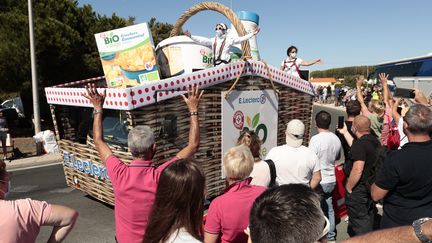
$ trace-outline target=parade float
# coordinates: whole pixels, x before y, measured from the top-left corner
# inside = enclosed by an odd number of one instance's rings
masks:
[[[171,37],[159,46],[157,53],[165,55],[160,59],[154,52],[142,54],[152,63],[154,54],[156,67],[148,66],[145,74],[126,69],[117,63],[109,63],[118,58],[117,53],[101,52],[101,58],[104,65],[105,76],[88,79],[45,88],[46,97],[50,106],[57,139],[64,158],[64,171],[67,183],[71,187],[81,190],[102,201],[110,204],[114,203],[113,191],[105,166],[101,161],[92,139],[92,104],[81,95],[85,92],[85,84],[94,83],[106,91],[103,122],[104,130],[104,138],[114,153],[126,163],[131,161],[132,157],[127,148],[127,135],[129,130],[138,125],[148,125],[155,131],[157,150],[154,160],[156,166],[172,158],[188,142],[189,114],[181,96],[189,85],[197,85],[205,91],[200,103],[199,111],[200,127],[200,146],[192,160],[202,165],[206,175],[207,185],[207,197],[211,198],[221,194],[226,186],[222,173],[221,162],[224,151],[234,144],[240,132],[244,129],[255,130],[263,141],[263,148],[261,152],[263,156],[274,146],[284,144],[286,123],[294,118],[302,120],[306,126],[305,145],[308,141],[312,114],[313,89],[309,82],[290,75],[260,60],[255,50],[252,56],[248,40],[241,44],[242,58],[227,64],[214,67],[206,64],[184,64],[188,59],[178,59],[177,55],[198,52],[195,56],[204,60],[212,52],[207,48],[197,46],[178,34],[183,24],[196,13],[207,10],[219,12],[229,19],[239,36],[247,34],[242,22],[233,11],[221,4],[212,2],[206,2],[191,7],[180,17],[171,33]],[[106,32],[100,36],[114,40],[114,34]],[[149,52],[149,44],[152,39],[142,45],[145,52]]]

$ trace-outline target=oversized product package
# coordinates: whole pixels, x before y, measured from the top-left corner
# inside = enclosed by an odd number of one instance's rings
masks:
[[[154,50],[154,46],[150,30],[147,23],[143,23],[122,28],[95,34],[95,37],[108,87],[124,88],[139,85],[143,83],[158,80],[160,79],[159,73]]]

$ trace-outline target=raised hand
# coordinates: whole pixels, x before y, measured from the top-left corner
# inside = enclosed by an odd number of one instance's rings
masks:
[[[415,94],[415,98],[413,99],[417,102],[416,103],[425,105],[429,105],[429,101],[428,100],[420,90],[416,89],[414,89]]]
[[[365,76],[361,75],[360,76],[356,78],[356,87],[358,88],[362,86],[364,81],[364,77]]]
[[[388,76],[390,75],[384,73],[380,73],[379,75],[379,79],[382,84],[386,84],[388,80]]]
[[[260,29],[258,26],[253,32],[253,35],[257,35],[259,33]]]
[[[87,94],[83,94],[83,96],[91,101],[95,109],[102,109],[103,107],[104,100],[105,98],[106,90],[104,90],[103,94],[99,94],[95,85],[96,84],[90,84],[85,87],[87,92]]]
[[[197,112],[198,110],[199,102],[204,91],[203,89],[200,93],[198,86],[189,86],[188,89],[188,97],[182,94],[181,96],[182,96],[184,100],[188,107],[190,113],[191,112]]]

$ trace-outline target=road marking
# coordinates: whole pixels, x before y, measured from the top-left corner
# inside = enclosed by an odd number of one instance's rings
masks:
[[[56,162],[48,164],[38,165],[26,167],[13,169],[9,169],[7,170],[11,172],[15,171],[19,171],[33,169],[46,167],[51,166],[62,164],[63,162],[59,161],[61,162]]]
[[[24,193],[29,192],[39,187],[36,185],[22,185],[20,186],[13,186],[11,189],[11,193]]]
[[[71,192],[75,190],[74,189],[69,187],[64,187],[66,188],[60,188],[48,191],[50,192],[48,193],[62,193],[66,194]]]

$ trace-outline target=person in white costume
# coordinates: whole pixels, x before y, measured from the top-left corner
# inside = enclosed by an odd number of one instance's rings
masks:
[[[222,64],[227,64],[231,61],[230,54],[229,50],[231,46],[238,44],[249,39],[257,34],[261,30],[258,28],[252,32],[244,36],[238,37],[234,37],[227,34],[228,30],[227,26],[223,23],[218,23],[215,28],[216,36],[212,38],[209,38],[194,36],[187,30],[184,34],[189,37],[194,41],[203,45],[210,46],[212,47],[213,58],[213,62],[214,66]]]
[[[282,61],[280,68],[280,70],[285,71],[294,76],[297,77],[308,80],[307,79],[307,77],[302,77],[302,76],[300,72],[300,66],[310,66],[318,63],[318,64],[322,63],[322,59],[317,59],[314,61],[307,62],[297,57],[298,49],[294,46],[290,46],[287,50],[287,58]]]

